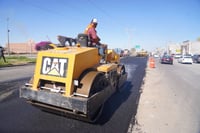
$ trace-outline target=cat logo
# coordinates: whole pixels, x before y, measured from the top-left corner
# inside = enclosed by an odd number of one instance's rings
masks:
[[[67,58],[59,58],[47,57],[43,57],[42,61],[41,74],[54,76],[61,77],[66,77],[66,72],[67,68],[68,60]]]

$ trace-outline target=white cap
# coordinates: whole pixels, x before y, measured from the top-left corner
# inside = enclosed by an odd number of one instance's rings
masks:
[[[92,18],[92,23],[98,23],[97,19],[95,17],[93,20]]]

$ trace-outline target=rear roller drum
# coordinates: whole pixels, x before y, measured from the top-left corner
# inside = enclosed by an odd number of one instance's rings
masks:
[[[92,84],[92,86],[90,90],[89,97],[90,97],[103,90],[109,85],[108,81],[105,77],[104,74],[100,73],[97,75],[96,76]],[[95,112],[96,113],[88,114],[89,123],[90,122],[92,122],[93,123],[97,121],[101,115],[103,110],[104,104],[104,100],[103,100],[101,104]],[[105,98],[101,98],[103,99]]]

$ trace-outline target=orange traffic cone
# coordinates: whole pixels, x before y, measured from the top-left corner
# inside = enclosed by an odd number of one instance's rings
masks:
[[[149,67],[151,68],[155,68],[155,62],[154,58],[150,57],[149,60]]]

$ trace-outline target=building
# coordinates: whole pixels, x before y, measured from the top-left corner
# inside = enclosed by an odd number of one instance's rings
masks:
[[[6,49],[6,53],[10,52],[8,53],[13,54],[27,54],[36,53],[37,51],[35,49],[35,42],[32,40],[27,41],[29,42],[19,43],[11,43],[10,42],[9,47],[7,43],[5,49]]]
[[[200,54],[200,41],[194,41],[196,42],[191,42],[191,45],[190,50],[192,54]]]
[[[200,54],[200,41],[196,41],[192,42],[188,40],[187,41],[183,41],[181,45],[181,54],[193,54],[191,55],[196,54]]]
[[[167,48],[165,52],[168,54],[193,54],[191,55],[196,54],[200,54],[200,41],[192,41],[194,42],[187,40],[185,41],[184,41],[180,43],[171,43],[167,45]],[[162,52],[160,48],[159,47],[159,51],[157,48],[157,52],[158,50],[161,54]]]
[[[168,47],[168,54],[180,54],[181,52],[181,48],[180,44],[176,43],[177,44],[169,44]]]

